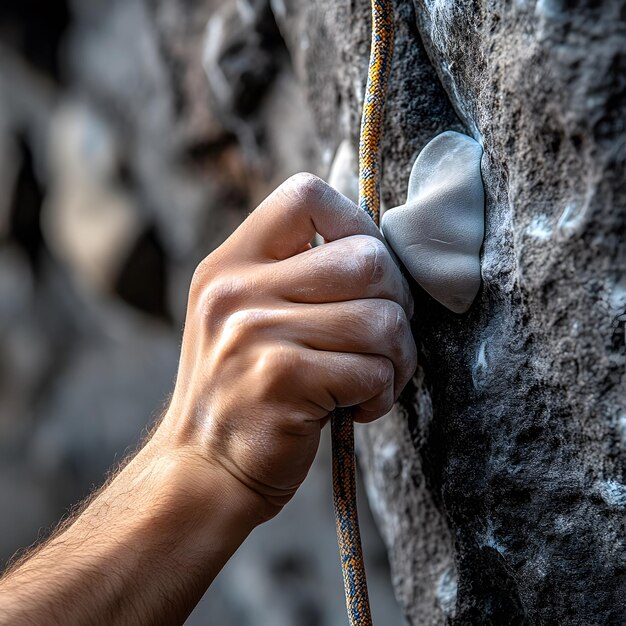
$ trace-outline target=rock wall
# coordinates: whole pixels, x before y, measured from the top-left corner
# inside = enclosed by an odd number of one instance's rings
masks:
[[[419,369],[399,408],[385,419],[358,432],[369,497],[390,553],[397,596],[412,624],[622,624],[626,618],[626,265],[625,14],[623,2],[525,2],[396,0],[397,41],[387,111],[382,188],[387,207],[403,203],[411,164],[420,148],[442,129],[462,130],[480,141],[485,151],[482,167],[487,196],[486,235],[482,255],[483,287],[471,311],[461,318],[448,312],[415,286],[416,310],[413,326],[420,355]],[[272,4],[315,115],[322,144],[330,154],[344,137],[356,142],[366,72],[370,26],[368,1],[275,0]]]
[[[403,203],[410,167],[417,153],[437,133],[449,129],[466,132],[482,142],[487,221],[482,260],[483,287],[472,310],[462,318],[449,313],[415,286],[416,314],[413,323],[421,359],[418,371],[400,406],[382,421],[357,430],[369,498],[390,556],[396,594],[411,624],[621,624],[626,618],[626,355],[625,8],[621,2],[395,0],[397,33],[385,132],[382,191],[387,207]],[[0,10],[0,499],[13,505],[0,519],[0,558],[5,559],[89,490],[159,412],[173,381],[188,281],[194,267],[276,183],[300,169],[326,175],[340,142],[357,143],[369,48],[369,0],[51,0],[44,8],[10,0]],[[302,492],[280,519],[255,534],[225,572],[189,622],[283,625],[345,623],[331,509],[326,446]],[[363,506],[365,548],[376,624],[400,622],[385,586],[386,562]]]

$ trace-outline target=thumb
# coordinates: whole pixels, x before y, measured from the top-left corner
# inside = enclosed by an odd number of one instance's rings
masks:
[[[368,235],[382,240],[382,236],[373,221],[352,202],[319,178],[311,174],[302,173],[291,177],[270,195],[248,218],[237,231],[235,236],[244,238],[246,242],[244,248],[247,255],[260,259],[282,260],[298,254],[312,239],[317,232],[328,242],[355,235]]]

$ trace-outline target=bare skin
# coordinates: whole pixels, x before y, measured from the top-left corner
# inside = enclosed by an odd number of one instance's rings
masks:
[[[416,368],[416,352],[409,325],[413,305],[409,290],[374,224],[354,204],[312,175],[302,174],[289,179],[264,202],[221,247],[199,264],[192,281],[178,375],[171,403],[157,430],[133,459],[73,518],[62,525],[50,540],[10,568],[0,581],[0,624],[181,624],[229,558],[255,527],[276,515],[304,480],[317,451],[321,430],[335,406],[357,406],[356,419],[366,423],[387,413]],[[312,249],[310,242],[317,231],[329,243]]]

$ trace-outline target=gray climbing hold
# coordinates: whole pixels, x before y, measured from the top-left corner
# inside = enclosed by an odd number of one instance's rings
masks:
[[[389,210],[383,215],[381,227],[384,235],[397,255],[416,281],[433,297],[455,313],[464,313],[469,309],[478,292],[481,280],[479,255],[484,236],[484,192],[480,169],[482,148],[474,139],[456,132],[448,131],[439,135],[426,145],[415,161],[410,177],[407,204]]]

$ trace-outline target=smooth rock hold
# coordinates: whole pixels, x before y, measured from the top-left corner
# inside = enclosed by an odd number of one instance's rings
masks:
[[[430,141],[415,160],[410,177],[407,204],[386,211],[382,219],[381,229],[396,253],[413,277],[431,296],[455,313],[465,313],[470,307],[479,290],[481,280],[479,255],[484,236],[484,192],[480,168],[482,148],[474,139],[456,132],[447,130]]]

